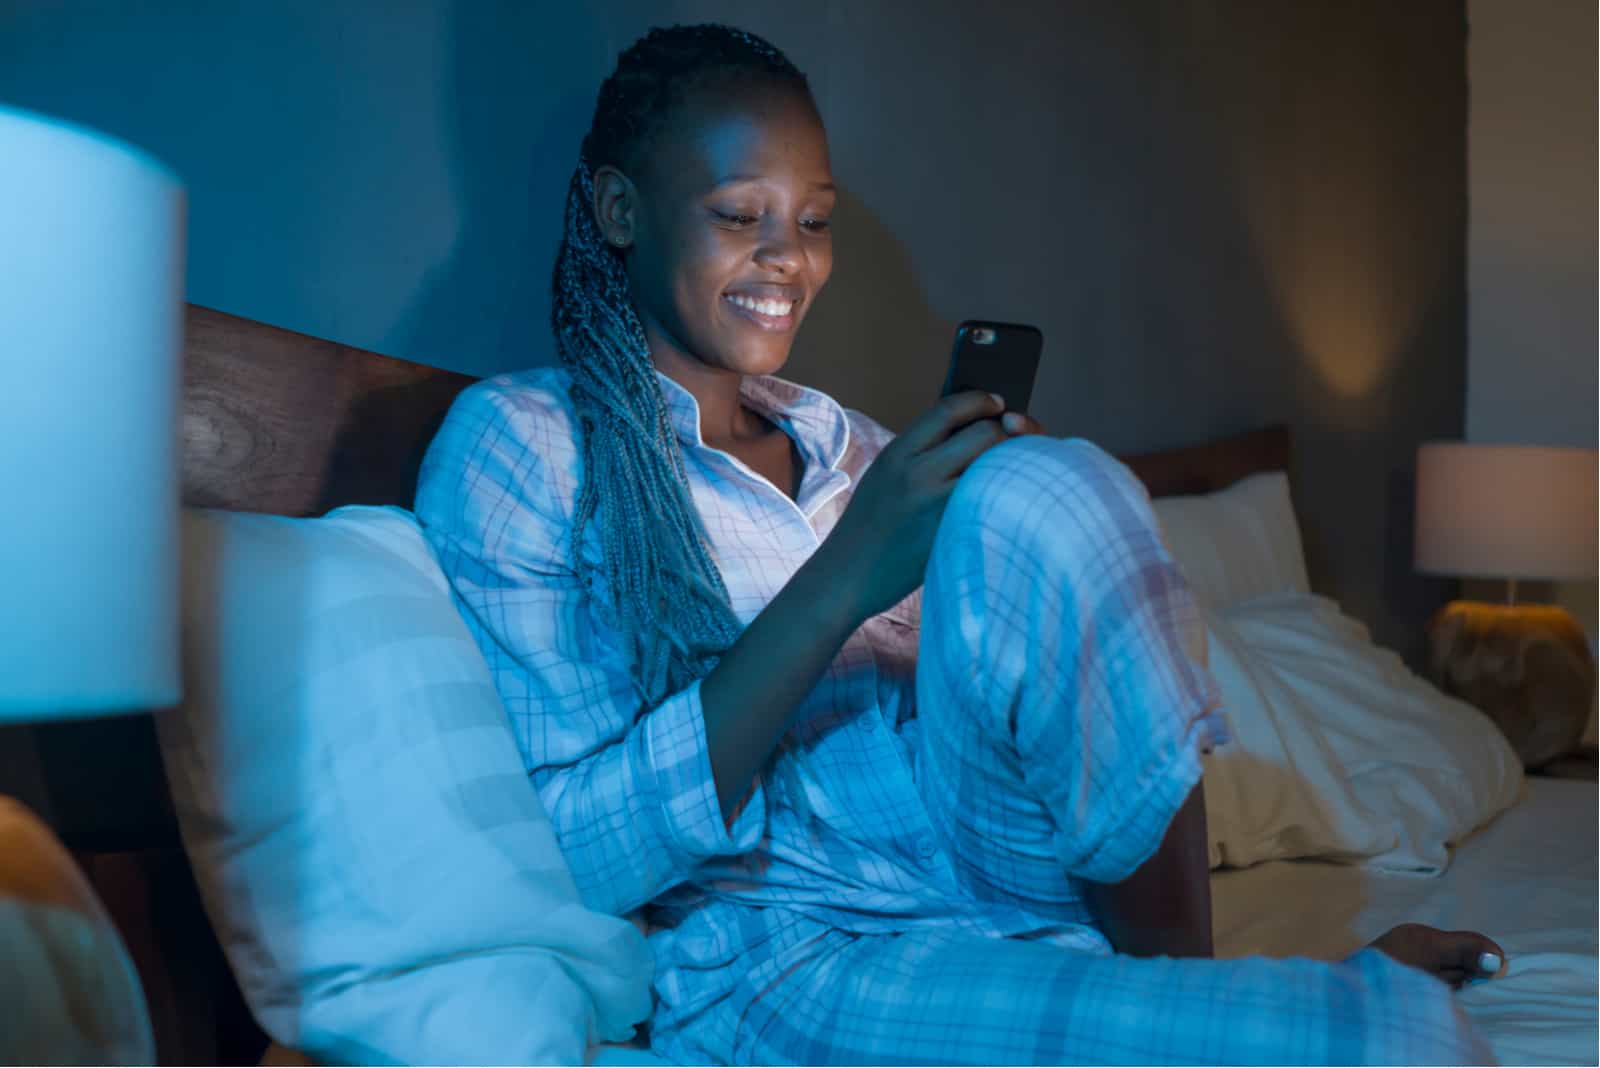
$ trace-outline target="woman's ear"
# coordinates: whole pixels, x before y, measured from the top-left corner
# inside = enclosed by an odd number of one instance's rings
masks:
[[[603,240],[618,248],[625,248],[632,244],[634,237],[634,220],[638,193],[631,180],[614,166],[607,164],[598,168],[594,175],[594,216]]]

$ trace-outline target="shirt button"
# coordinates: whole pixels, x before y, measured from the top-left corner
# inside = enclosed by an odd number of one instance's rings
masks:
[[[859,717],[862,730],[870,733],[876,730],[878,724],[879,714],[875,708],[867,711]]]
[[[932,836],[922,835],[915,840],[914,847],[917,854],[925,863],[932,861],[936,851],[936,846]]]

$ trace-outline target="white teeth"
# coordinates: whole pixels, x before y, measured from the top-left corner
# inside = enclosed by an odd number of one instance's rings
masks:
[[[787,316],[792,310],[796,302],[792,301],[768,300],[757,300],[740,295],[726,294],[727,299],[740,306],[773,317],[780,317]]]

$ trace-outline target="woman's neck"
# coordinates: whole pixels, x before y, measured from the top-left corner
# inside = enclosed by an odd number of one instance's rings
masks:
[[[652,346],[652,359],[656,368],[690,393],[698,403],[701,437],[706,443],[716,447],[748,440],[770,431],[770,424],[758,414],[743,407],[740,401],[740,389],[744,375],[712,366],[665,346]]]

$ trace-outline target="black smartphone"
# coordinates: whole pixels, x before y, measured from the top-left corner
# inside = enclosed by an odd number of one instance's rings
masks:
[[[1004,399],[1006,410],[1026,414],[1042,348],[1042,332],[1032,325],[975,320],[961,322],[956,331],[951,362],[940,397],[968,390],[980,390],[998,394]]]

